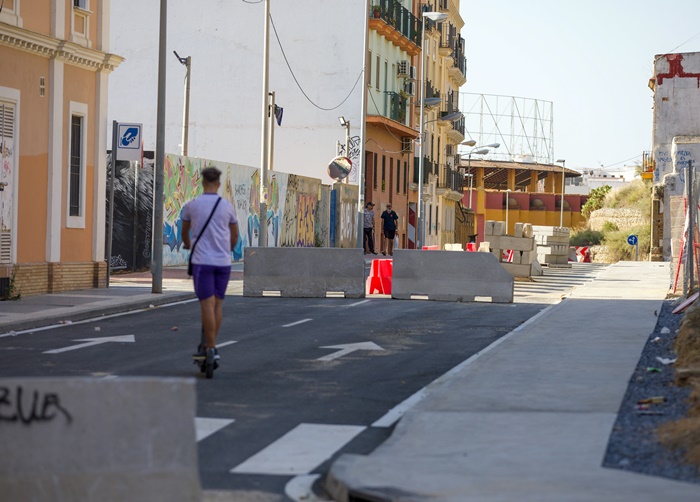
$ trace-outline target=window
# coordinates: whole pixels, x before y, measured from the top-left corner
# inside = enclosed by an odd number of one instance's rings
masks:
[[[429,207],[429,213],[428,230],[428,234],[431,235],[432,235],[432,221],[433,207],[431,204]]]
[[[404,193],[407,193],[408,187],[408,166],[406,161],[404,161]]]
[[[45,97],[45,77],[40,77],[39,89],[40,97]]]
[[[368,86],[371,86],[372,78],[372,54],[370,50],[368,55],[367,62],[368,60],[367,69],[367,77],[366,82]]]
[[[20,15],[20,0],[4,0],[4,2],[0,1],[0,21],[18,27],[23,27],[23,21]]]
[[[386,160],[386,156],[383,155],[382,158],[381,182],[381,189],[384,193],[385,189],[385,174]]]
[[[70,146],[69,195],[69,216],[80,216],[81,212],[80,190],[81,180],[81,167],[83,162],[82,153],[82,143],[83,117],[74,114],[71,119],[71,139]]]
[[[378,175],[377,177],[378,168],[377,170],[378,164],[378,158],[377,153],[373,154],[373,186],[374,190],[376,190],[378,185],[377,180],[378,182]]]
[[[88,120],[87,113],[88,108],[86,104],[73,102],[71,101],[69,107],[68,167],[67,183],[68,187],[67,228],[85,228],[85,201],[86,179],[87,137]]]
[[[88,10],[88,1],[90,0],[73,0],[73,3],[74,7],[80,8],[84,10]]]
[[[401,191],[400,174],[400,161],[397,161],[396,168],[396,190],[397,194],[402,192]]]
[[[376,62],[375,83],[375,87],[378,91],[380,88],[380,78],[381,62],[380,57],[378,54],[376,57]]]

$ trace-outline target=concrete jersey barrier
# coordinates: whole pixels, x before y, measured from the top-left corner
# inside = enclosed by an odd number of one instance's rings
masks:
[[[263,296],[264,292],[278,293],[283,297],[326,297],[328,293],[343,293],[346,298],[360,298],[365,296],[365,268],[363,250],[359,248],[266,248],[250,247],[245,249],[244,259],[245,261],[243,291],[243,296]]]
[[[491,253],[458,253],[450,251],[436,251],[396,250],[394,254],[392,286],[392,298],[409,299],[413,296],[427,296],[429,300],[460,301],[464,302],[486,299],[496,303],[512,303],[514,295],[514,279]]]
[[[196,400],[194,379],[121,378],[113,380],[86,378],[0,378],[0,438],[4,451],[0,458],[0,490],[3,500],[42,501],[46,500],[85,501],[168,500],[199,501],[201,497],[194,423]]]

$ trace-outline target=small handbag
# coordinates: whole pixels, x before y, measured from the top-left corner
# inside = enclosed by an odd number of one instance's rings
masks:
[[[188,276],[192,276],[193,272],[192,268],[192,259],[196,246],[207,227],[217,207],[221,200],[221,197],[219,197],[212,210],[193,246],[192,247],[188,260],[188,268],[187,270]]]

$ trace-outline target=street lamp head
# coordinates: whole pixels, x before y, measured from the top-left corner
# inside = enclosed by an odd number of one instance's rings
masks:
[[[425,108],[428,108],[436,106],[442,103],[442,99],[438,97],[433,97],[431,98],[427,98],[423,100],[424,101],[418,103],[418,107],[422,104]]]
[[[423,12],[422,15],[425,18],[427,18],[435,22],[439,22],[443,21],[449,17],[446,13],[436,12]]]
[[[557,162],[555,163],[560,163],[564,164],[565,163],[565,159],[559,159],[555,161]]]
[[[463,118],[463,116],[464,116],[462,112],[454,112],[449,114],[448,114],[439,118],[438,120],[455,122]]]
[[[467,140],[463,142],[462,141],[461,145],[470,146],[468,147],[473,147],[476,145],[476,141],[474,140]]]
[[[345,127],[350,123],[343,117],[345,116],[341,116],[339,117],[338,117],[341,127]]]
[[[489,153],[489,149],[487,148],[483,148],[470,153],[472,154],[481,155]]]
[[[498,148],[500,147],[500,143],[493,143],[485,146],[488,146],[486,147],[493,148]]]

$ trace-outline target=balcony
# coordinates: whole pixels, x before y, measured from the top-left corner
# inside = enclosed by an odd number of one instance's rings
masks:
[[[387,95],[389,96],[389,103],[388,118],[389,118],[404,125],[408,125],[406,124],[408,105],[408,99],[400,94],[392,91],[387,91]]]
[[[429,175],[434,174],[435,164],[426,157],[424,157],[423,176],[423,184],[427,184]],[[418,183],[419,174],[419,157],[414,157],[413,183]]]
[[[463,192],[463,187],[464,179],[462,175],[458,170],[445,166],[440,173],[437,188],[442,189],[448,189],[457,192]]]
[[[373,4],[370,8],[369,17],[369,27],[385,37],[406,52],[412,56],[420,55],[421,33],[421,24],[420,19],[413,15],[409,10],[405,8],[396,0],[373,0]],[[373,10],[376,5],[380,8],[378,12]]]

